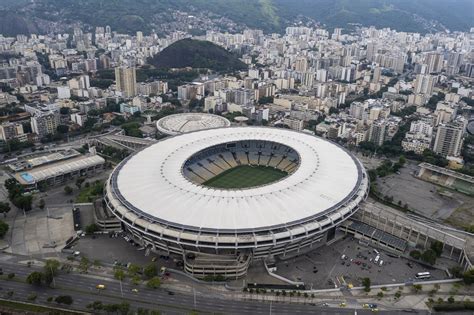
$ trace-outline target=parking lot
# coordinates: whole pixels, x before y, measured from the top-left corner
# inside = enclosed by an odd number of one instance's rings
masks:
[[[81,256],[86,256],[90,261],[97,260],[104,264],[112,264],[117,263],[124,265],[132,263],[144,266],[150,263],[154,260],[160,267],[163,266],[177,269],[176,262],[173,258],[164,259],[158,254],[150,253],[147,257],[145,249],[139,246],[136,246],[128,242],[121,236],[113,238],[106,234],[102,235],[86,236],[81,238],[72,248],[75,251],[79,251]]]
[[[314,289],[323,289],[336,288],[346,285],[361,286],[361,278],[370,277],[372,285],[380,284],[401,283],[415,281],[414,277],[417,272],[429,271],[432,275],[431,279],[445,279],[447,274],[443,271],[435,269],[427,270],[424,266],[406,259],[393,257],[381,249],[377,249],[379,253],[374,252],[374,248],[362,245],[350,236],[328,246],[324,246],[306,254],[284,261],[277,262],[277,274],[285,277],[294,281],[301,281]],[[110,264],[118,263],[125,265],[129,262],[143,266],[155,261],[160,266],[178,269],[177,260],[172,257],[165,259],[159,254],[152,254],[145,256],[145,250],[128,242],[122,237],[112,238],[107,235],[98,235],[93,238],[89,236],[83,237],[72,248],[91,260],[98,260],[104,264]],[[269,276],[263,266],[261,261],[256,261],[250,269],[248,275],[244,281],[248,283],[283,284],[285,283]],[[377,264],[373,263],[377,255],[381,256]],[[344,255],[345,259],[340,258]]]
[[[400,174],[392,174],[382,178],[378,178],[377,182],[378,188],[381,194],[393,197],[395,203],[401,202],[402,205],[407,204],[409,209],[424,216],[434,219],[445,220],[451,216],[456,209],[466,204],[471,206],[472,210],[473,198],[450,190],[448,194],[442,193],[447,190],[428,182],[421,180],[414,176],[418,171],[418,166],[412,162],[408,162],[404,168],[400,169]]]
[[[446,276],[445,272],[440,270],[428,270],[421,265],[403,258],[390,257],[387,252],[379,249],[379,260],[377,264],[374,261],[377,255],[373,248],[361,245],[351,237],[346,238],[328,246],[324,246],[309,253],[289,260],[277,263],[277,271],[276,273],[294,281],[303,281],[314,289],[333,288],[351,284],[354,286],[361,286],[361,279],[367,277],[371,279],[371,283],[375,285],[378,284],[401,283],[413,281],[416,273],[426,271],[430,271],[432,276],[431,279],[444,279]],[[380,266],[380,260],[384,261]],[[344,255],[345,259],[340,258]]]

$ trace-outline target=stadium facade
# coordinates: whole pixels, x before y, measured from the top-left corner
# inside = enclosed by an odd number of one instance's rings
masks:
[[[285,259],[323,245],[334,238],[336,228],[358,210],[359,204],[367,198],[369,184],[368,177],[360,161],[343,148],[326,140],[304,133],[282,129],[258,127],[230,127],[193,132],[167,138],[140,151],[121,162],[113,172],[106,184],[105,199],[108,209],[121,220],[123,228],[137,241],[153,251],[164,252],[182,257],[185,271],[199,277],[210,275],[221,275],[228,278],[244,276],[251,261],[259,259]],[[273,168],[286,173],[284,177],[264,185],[241,188],[214,188],[207,185],[209,180],[229,170],[242,166]]]

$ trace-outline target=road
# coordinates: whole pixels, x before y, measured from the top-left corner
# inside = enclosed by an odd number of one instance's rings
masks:
[[[71,307],[75,309],[86,310],[87,305],[95,301],[101,301],[105,303],[115,303],[128,302],[134,308],[158,309],[167,314],[176,314],[189,313],[193,308],[201,312],[233,314],[289,314],[354,314],[354,310],[341,308],[331,308],[300,304],[288,304],[225,299],[218,295],[214,295],[207,292],[203,293],[197,292],[195,297],[192,292],[181,292],[173,291],[174,295],[169,295],[167,290],[162,288],[154,290],[146,288],[142,285],[135,286],[127,282],[121,283],[114,279],[75,273],[62,273],[55,278],[55,288],[37,287],[27,284],[23,281],[33,271],[42,269],[1,261],[0,265],[5,275],[12,272],[16,274],[13,280],[0,280],[0,295],[5,296],[7,291],[15,291],[11,299],[26,301],[28,296],[33,293],[38,295],[35,303],[47,305],[46,299],[51,296],[64,295],[69,295],[73,297],[74,302]],[[406,314],[402,311],[380,311],[380,314]],[[104,284],[107,288],[101,292],[95,288],[97,284]],[[370,310],[357,310],[357,314],[371,314]],[[138,288],[139,293],[133,293],[132,288]],[[425,311],[418,314],[426,314]]]

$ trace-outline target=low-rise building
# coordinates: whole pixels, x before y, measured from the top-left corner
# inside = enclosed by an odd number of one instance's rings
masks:
[[[102,172],[105,162],[103,158],[94,154],[83,155],[68,159],[59,161],[52,163],[43,165],[15,173],[14,178],[27,190],[34,190],[40,187],[54,186],[62,184],[80,177],[90,176]]]

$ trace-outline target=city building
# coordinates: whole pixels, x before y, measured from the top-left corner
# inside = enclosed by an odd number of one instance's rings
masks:
[[[18,139],[21,141],[26,141],[27,139],[25,133],[24,135],[23,125],[20,123],[9,122],[5,122],[5,123],[0,124],[0,140],[4,141],[8,141],[14,139]]]
[[[381,121],[374,121],[370,127],[368,137],[368,141],[373,143],[377,145],[377,146],[381,146],[385,140],[386,129],[386,125],[387,126],[385,121],[381,120]]]
[[[449,123],[439,125],[437,131],[433,147],[433,151],[445,157],[448,156],[452,156],[456,157],[460,155],[462,147],[462,143],[465,126],[461,123]]]
[[[188,101],[192,99],[201,99],[205,94],[205,85],[201,83],[190,83],[192,84],[181,85],[183,86],[178,86],[178,98],[179,100]]]
[[[303,130],[304,122],[304,121],[299,119],[288,117],[286,117],[282,119],[282,124],[286,125],[287,126],[291,129],[294,130],[299,131]]]
[[[30,167],[27,169],[14,174],[14,178],[27,190],[35,190],[41,187],[52,186],[56,186],[75,179],[79,177],[93,176],[102,172],[104,167],[105,161],[102,157],[94,154],[87,154],[64,159],[60,159],[56,161],[52,161],[48,163],[43,163],[36,167]]]
[[[414,94],[424,94],[431,95],[433,91],[434,86],[436,82],[436,77],[432,75],[417,74],[416,79],[415,78],[413,90]]]
[[[124,97],[129,98],[133,97],[137,94],[136,75],[136,71],[135,67],[128,67],[122,66],[120,67],[116,67],[115,70],[116,89],[121,92]]]
[[[142,109],[138,106],[132,104],[126,103],[121,103],[120,106],[120,113],[122,113],[132,115],[137,112],[140,112],[141,110]]]

